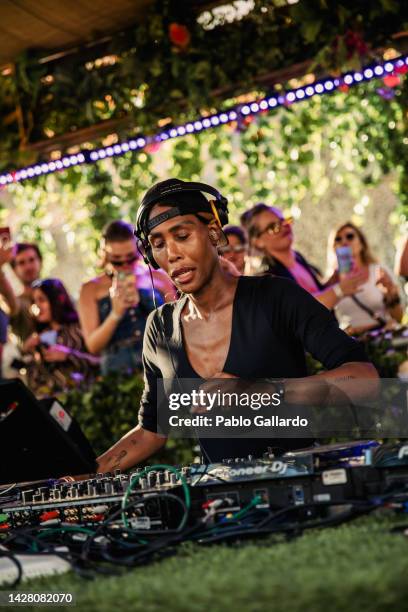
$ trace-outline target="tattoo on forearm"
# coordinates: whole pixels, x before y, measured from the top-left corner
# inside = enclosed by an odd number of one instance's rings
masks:
[[[347,375],[349,376],[338,377],[340,378],[335,378],[334,377],[333,382],[343,382],[348,380],[355,379],[355,377],[351,375]]]
[[[138,440],[135,438],[131,438],[130,440],[131,444],[135,446],[136,445],[138,444]]]
[[[127,451],[126,450],[122,450],[118,455],[112,458],[112,460],[113,464],[112,469],[119,469],[121,460],[127,455]]]

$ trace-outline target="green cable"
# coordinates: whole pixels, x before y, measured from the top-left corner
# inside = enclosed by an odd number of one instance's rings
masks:
[[[122,520],[126,528],[129,528],[129,522],[125,514],[125,510],[129,496],[134,487],[139,481],[141,477],[152,471],[161,470],[168,470],[176,474],[182,485],[184,493],[187,512],[183,518],[178,528],[181,530],[186,524],[191,504],[191,500],[189,488],[185,478],[179,471],[178,469],[173,466],[162,464],[159,464],[147,467],[139,474],[132,478],[127,488],[121,503],[122,509],[123,511],[121,515]]]
[[[258,504],[262,500],[261,496],[257,495],[251,501],[248,505],[233,515],[229,520],[235,520],[239,519],[247,513],[250,509]]]
[[[61,526],[61,527],[46,529],[40,533],[36,538],[39,539],[52,533],[57,533],[72,532],[72,531],[85,533],[88,535],[93,535],[94,531],[83,527],[77,526]],[[33,552],[38,552],[38,547],[36,542],[34,542],[31,548],[32,548]]]

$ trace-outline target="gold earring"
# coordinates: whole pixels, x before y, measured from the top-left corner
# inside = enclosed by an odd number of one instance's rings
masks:
[[[210,230],[209,232],[209,236],[212,243],[214,243],[214,245],[218,243],[218,238],[219,240],[218,233],[214,230]]]

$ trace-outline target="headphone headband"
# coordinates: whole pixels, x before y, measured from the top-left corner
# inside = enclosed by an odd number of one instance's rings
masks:
[[[218,190],[211,186],[200,182],[186,182],[176,179],[171,179],[160,182],[149,189],[143,198],[137,212],[135,234],[142,244],[145,251],[145,261],[148,261],[153,267],[157,267],[151,254],[151,249],[148,243],[148,235],[152,229],[165,221],[178,215],[195,214],[202,212],[209,212],[213,214],[221,227],[228,223],[228,201]],[[207,194],[212,196],[215,200],[209,200],[202,195],[202,199],[209,205],[204,207],[204,202],[199,204],[193,202],[189,205],[178,205],[176,196],[170,210],[157,216],[149,221],[149,214],[154,204],[158,203],[170,196],[190,192],[198,192]]]
[[[153,204],[158,202],[163,198],[177,193],[193,191],[198,191],[206,193],[213,196],[220,202],[227,204],[227,200],[222,196],[218,190],[211,186],[200,182],[188,182],[178,181],[171,184],[163,185],[163,188],[159,190],[159,193],[152,193],[149,195],[146,194],[143,199],[140,206],[142,208],[149,207]],[[170,183],[170,181],[163,181],[163,183]]]

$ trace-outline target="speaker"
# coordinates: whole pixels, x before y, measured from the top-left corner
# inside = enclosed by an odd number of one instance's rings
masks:
[[[38,400],[20,380],[0,381],[0,484],[43,479],[96,472],[96,456],[90,444],[75,420],[56,399]]]

